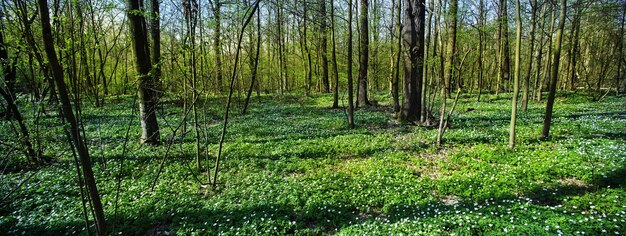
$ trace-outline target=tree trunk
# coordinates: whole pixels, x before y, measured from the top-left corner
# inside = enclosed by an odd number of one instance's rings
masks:
[[[161,52],[160,21],[160,11],[159,0],[150,0],[151,13],[150,22],[150,31],[152,42],[151,52],[153,67],[154,68],[153,77],[154,86],[156,98],[157,99],[161,97],[160,91],[162,89],[160,85],[160,79],[162,72]]]
[[[527,111],[530,89],[530,79],[532,70],[535,35],[536,17],[538,5],[537,0],[531,0],[530,4],[531,4],[530,32],[529,47],[528,65],[526,70],[526,74],[524,80],[524,90],[522,102],[522,111],[525,112]]]
[[[158,145],[160,142],[159,128],[156,115],[157,99],[155,88],[156,82],[151,74],[152,65],[150,59],[149,47],[147,39],[148,34],[144,15],[138,13],[143,7],[142,1],[137,0],[128,0],[128,12],[130,35],[132,35],[132,42],[135,55],[135,62],[139,80],[138,87],[139,108],[140,112],[142,133],[140,142],[151,145]]]
[[[48,4],[46,0],[38,0],[38,4],[42,30],[42,37],[44,42],[44,46],[52,72],[52,76],[55,82],[59,92],[59,96],[62,104],[62,112],[64,117],[70,125],[70,134],[73,145],[77,150],[83,172],[83,176],[89,195],[90,200],[95,217],[95,221],[98,235],[106,235],[106,225],[103,208],[98,191],[93,172],[89,155],[88,149],[81,135],[81,131],[74,115],[72,106],[65,83],[63,73],[63,69],[57,58],[50,24],[50,20]]]
[[[423,78],[424,50],[425,0],[404,0],[404,17],[403,36],[405,45],[404,56],[404,91],[403,96],[402,119],[409,121],[417,121],[420,119],[421,103],[421,90]]]
[[[332,48],[332,52],[331,57],[333,73],[333,88],[334,92],[333,99],[333,103],[332,108],[339,108],[338,102],[339,98],[339,83],[337,63],[336,52],[336,38],[335,25],[334,4],[334,0],[330,0],[330,20]]]
[[[15,103],[15,91],[13,87],[16,77],[16,62],[11,63],[8,54],[8,48],[4,40],[4,29],[0,29],[0,63],[2,67],[4,80],[6,88],[0,88],[0,94],[5,100],[7,105],[7,109],[5,118],[10,119],[14,119],[17,121],[20,135],[19,142],[23,147],[28,160],[33,164],[43,164],[34,149],[30,137],[30,133],[19,110],[17,105]],[[0,17],[1,17],[4,12],[0,12]]]
[[[544,78],[541,82],[540,80],[538,84],[539,87],[537,93],[536,101],[541,101],[542,97],[542,95],[543,87],[545,83],[549,83],[551,74],[551,65],[555,62],[551,62],[551,57],[552,51],[551,53],[553,42],[552,34],[554,31],[555,20],[556,14],[555,16],[556,10],[552,10],[550,21],[550,26],[547,39],[548,43],[548,45],[545,59]]]
[[[326,16],[327,18],[326,9],[326,0],[320,0],[320,39],[321,61],[322,72],[323,92],[328,94],[330,91],[329,75],[328,66],[327,43],[327,35]]]
[[[484,0],[480,0],[479,5],[479,17],[478,21],[479,25],[478,27],[479,39],[479,44],[478,67],[478,80],[477,84],[478,88],[478,92],[477,101],[480,102],[480,98],[482,93],[483,81],[483,65],[484,43],[483,44],[484,37],[484,32],[483,32],[485,24],[486,19],[485,12],[485,7]]]
[[[569,33],[571,38],[570,43],[571,43],[570,48],[570,61],[569,68],[570,66],[569,74],[570,72],[569,79],[570,79],[569,83],[570,87],[569,90],[574,91],[576,87],[575,85],[577,80],[576,66],[577,64],[577,57],[579,49],[579,42],[580,20],[582,12],[582,7],[579,5],[583,3],[579,0],[577,0],[575,5],[576,11],[572,24],[572,32]]]
[[[623,46],[624,44],[624,30],[626,18],[626,2],[623,3],[623,8],[621,21],[620,26],[620,33],[618,39],[619,39],[618,50],[619,55],[618,56],[619,59],[616,80],[616,95],[620,95],[619,94],[621,89],[622,90],[621,92],[626,91],[626,84],[623,88],[621,85],[622,77],[622,68],[624,60]]]
[[[369,57],[369,42],[368,19],[368,0],[360,0],[360,14],[359,18],[360,24],[360,41],[359,45],[360,49],[359,52],[360,57],[359,57],[358,94],[357,106],[360,105],[365,106],[369,106],[371,105],[368,99],[368,77],[367,77]]]
[[[395,21],[396,19],[395,26],[396,30],[397,44],[396,43],[397,49],[396,56],[392,70],[393,75],[391,81],[391,92],[393,103],[393,107],[394,115],[400,115],[399,113],[401,108],[399,102],[399,87],[400,61],[402,53],[402,38],[401,34],[402,30],[401,19],[401,2],[402,1],[398,0],[395,6],[397,12],[395,16]]]
[[[516,0],[516,46],[515,63],[515,67],[513,87],[514,87],[513,92],[512,105],[510,126],[509,149],[514,149],[515,145],[515,132],[516,124],[517,104],[519,92],[519,80],[521,67],[520,63],[521,53],[521,30],[522,26],[520,10],[520,0]]]
[[[355,127],[354,120],[353,89],[352,66],[352,57],[353,51],[352,47],[353,45],[352,40],[353,36],[352,31],[352,0],[348,0],[348,31],[347,66],[348,100],[348,125],[351,130]]]
[[[554,103],[557,84],[559,67],[560,62],[561,44],[563,31],[565,23],[566,15],[566,0],[561,0],[561,6],[559,18],[559,23],[556,36],[554,50],[554,54],[552,62],[551,77],[549,91],[544,119],[543,127],[542,132],[542,139],[546,139],[549,137],[549,133],[551,124],[553,108]]]
[[[260,50],[261,38],[261,34],[260,7],[257,11],[257,32],[255,54],[251,61],[251,83],[249,88],[248,89],[245,100],[243,108],[241,113],[245,115],[248,107],[251,94],[256,82],[256,78],[258,77],[258,66]]]
[[[307,60],[306,75],[306,96],[310,96],[311,94],[312,80],[312,64],[311,55],[308,44],[307,39],[307,23],[308,19],[307,10],[307,4],[306,0],[303,0],[302,4],[303,6],[303,32],[301,42],[303,45]]]
[[[223,89],[223,84],[222,61],[222,55],[221,32],[221,0],[214,0],[212,9],[215,21],[214,38],[213,51],[214,49],[214,62],[215,74],[217,85],[216,85],[218,93],[221,93]]]
[[[449,10],[448,15],[449,20],[448,24],[449,30],[446,51],[447,51],[445,56],[446,58],[444,68],[444,73],[442,88],[442,105],[437,139],[436,144],[439,147],[442,143],[443,135],[445,128],[444,124],[446,107],[446,103],[448,92],[446,88],[448,88],[451,81],[453,69],[453,63],[456,46],[457,20],[458,0],[450,0]]]

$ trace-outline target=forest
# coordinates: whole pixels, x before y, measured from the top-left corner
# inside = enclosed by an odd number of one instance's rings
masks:
[[[583,235],[617,235],[626,233],[626,73],[625,45],[626,0],[115,0],[0,0],[0,235]]]

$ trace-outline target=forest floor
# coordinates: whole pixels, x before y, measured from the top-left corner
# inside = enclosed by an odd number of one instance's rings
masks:
[[[563,93],[557,96],[550,140],[538,140],[542,125],[545,103],[531,103],[527,112],[519,112],[517,146],[514,150],[507,149],[510,111],[510,95],[483,95],[483,101],[477,103],[475,96],[462,95],[441,149],[435,148],[436,130],[395,122],[385,102],[379,107],[360,109],[355,114],[357,129],[348,130],[344,110],[330,108],[332,95],[311,98],[266,96],[252,98],[248,115],[237,115],[240,103],[236,102],[226,137],[217,190],[206,186],[206,173],[196,171],[194,134],[191,112],[186,127],[187,135],[182,139],[177,135],[165,160],[163,171],[151,190],[168,145],[153,147],[138,145],[139,125],[132,98],[110,99],[102,109],[83,104],[82,116],[110,234],[133,235],[155,234],[204,235],[298,234],[379,235],[419,234],[450,235],[490,235],[617,234],[626,232],[626,98],[607,96],[603,101],[595,102],[587,94]],[[11,170],[9,162],[2,161],[4,170],[0,176],[0,198],[29,176],[34,175],[5,202],[0,202],[0,235],[31,235],[86,234],[74,160],[66,144],[66,139],[54,112],[50,112],[40,121],[48,127],[34,134],[40,137],[46,153],[60,159],[51,165],[37,170]],[[201,148],[208,147],[211,168],[216,155],[221,127],[222,98],[203,101],[207,109],[199,119],[203,128]],[[164,144],[168,142],[183,115],[180,104],[165,102],[159,116]],[[0,136],[3,149],[14,144],[10,122],[1,121]],[[124,148],[126,131],[131,123],[128,146]],[[387,96],[375,96],[378,101],[389,101]]]

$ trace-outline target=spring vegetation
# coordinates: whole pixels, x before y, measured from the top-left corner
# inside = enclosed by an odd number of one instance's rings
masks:
[[[617,235],[626,233],[626,122],[625,40],[626,2],[619,0],[251,0],[226,1],[216,0],[143,1],[11,0],[0,3],[0,235],[335,235]]]

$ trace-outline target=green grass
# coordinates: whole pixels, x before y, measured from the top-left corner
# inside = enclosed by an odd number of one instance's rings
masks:
[[[484,101],[477,103],[473,97],[463,96],[452,119],[451,129],[446,132],[444,148],[434,148],[436,130],[396,123],[387,110],[389,98],[383,95],[376,96],[382,107],[363,109],[356,112],[357,129],[347,129],[345,111],[329,109],[332,97],[301,98],[264,96],[252,100],[249,114],[243,116],[233,113],[224,148],[224,157],[217,191],[207,191],[197,179],[206,182],[206,173],[195,172],[193,132],[175,140],[155,189],[150,190],[166,148],[138,146],[139,129],[131,98],[108,102],[106,107],[99,109],[83,107],[83,120],[111,234],[133,235],[166,231],[183,235],[238,235],[262,234],[415,235],[496,235],[613,234],[626,232],[626,100],[622,97],[609,97],[598,103],[585,94],[560,94],[557,99],[550,140],[539,141],[545,103],[531,103],[527,112],[519,114],[516,150],[507,149],[510,109],[510,99],[503,97],[483,96]],[[53,111],[41,121],[48,126],[39,134],[49,156],[60,156],[57,162],[38,171],[0,210],[0,234],[21,235],[86,233],[74,163]],[[206,101],[206,144],[211,160],[216,156],[220,132],[223,98]],[[167,141],[181,118],[181,108],[166,102],[159,114],[163,140]],[[34,170],[7,172],[0,176],[0,198]],[[1,121],[1,138],[6,146],[15,144],[9,122]],[[128,122],[132,122],[128,152],[123,156],[123,141]],[[122,174],[117,211],[115,213],[116,175]],[[16,153],[12,159],[21,159]]]

